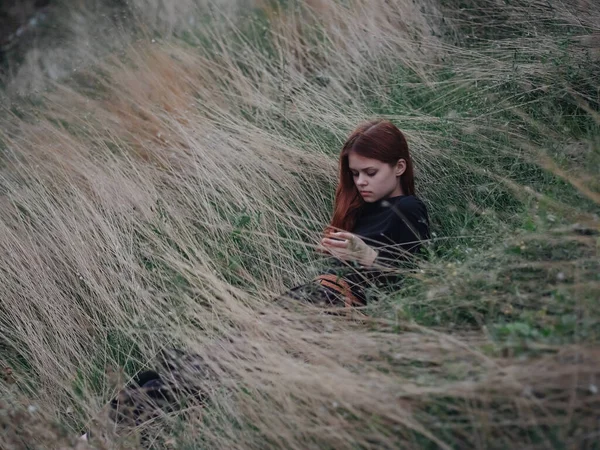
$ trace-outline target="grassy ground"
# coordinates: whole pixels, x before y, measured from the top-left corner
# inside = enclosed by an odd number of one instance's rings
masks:
[[[308,2],[257,2],[250,8],[205,8],[202,25],[166,31],[163,26],[129,46],[39,93],[4,102],[0,140],[0,287],[1,416],[3,448],[47,448],[49,442],[69,448],[82,430],[98,430],[93,448],[138,447],[142,438],[154,448],[597,448],[599,411],[600,177],[599,8],[579,2],[458,2],[453,0],[425,3],[321,0]],[[369,292],[374,300],[361,314],[337,317],[307,308],[286,312],[270,303],[273,296],[317,273],[328,261],[312,250],[331,214],[338,152],[345,137],[359,121],[376,116],[390,118],[406,133],[417,167],[417,191],[429,207],[434,235],[426,259],[398,285]],[[139,370],[154,366],[158,351],[173,344],[198,352],[219,378],[209,406],[162,417],[160,422],[117,436],[106,421],[106,405],[117,389]]]

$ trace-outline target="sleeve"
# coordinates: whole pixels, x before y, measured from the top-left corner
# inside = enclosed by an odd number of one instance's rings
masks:
[[[386,227],[382,237],[390,243],[379,246],[377,249],[379,253],[374,262],[374,266],[381,266],[385,267],[394,266],[399,262],[404,262],[410,259],[422,247],[422,242],[430,238],[429,225],[429,220],[425,204],[420,200],[416,198],[412,198],[396,205],[391,205],[393,213],[388,227]]]
[[[379,252],[372,266],[368,268],[362,266],[355,261],[343,262],[334,257],[328,258],[328,267],[320,273],[334,274],[341,277],[348,281],[356,295],[362,295],[361,288],[372,282],[377,281],[387,282],[395,280],[398,266],[403,266],[411,262],[411,255],[417,252],[421,245],[421,241],[429,239],[429,221],[425,204],[417,198],[406,200],[395,206],[389,206],[394,209],[391,217],[382,234],[382,239],[373,247]]]

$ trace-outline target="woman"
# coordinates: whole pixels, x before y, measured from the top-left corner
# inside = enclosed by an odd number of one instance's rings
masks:
[[[339,183],[336,191],[333,218],[316,250],[334,257],[331,267],[310,282],[286,291],[278,300],[290,298],[331,305],[358,306],[367,303],[363,287],[374,282],[384,283],[396,279],[393,272],[400,266],[409,262],[421,246],[422,241],[429,238],[429,220],[425,204],[415,196],[413,165],[405,138],[398,128],[385,119],[361,123],[344,143],[339,160]],[[201,403],[207,400],[208,393],[204,385],[210,381],[218,383],[199,355],[190,355],[176,350],[159,357],[162,372],[144,371],[111,402],[111,416],[115,421],[139,424],[161,413],[156,409],[168,410],[177,407],[179,394],[185,394]]]
[[[360,124],[351,134],[343,146],[339,161],[339,182],[335,197],[334,214],[317,251],[330,254],[336,258],[330,268],[309,283],[293,288],[283,295],[311,302],[350,306],[366,305],[364,288],[373,283],[379,284],[391,282],[397,279],[393,274],[394,270],[411,262],[413,256],[421,247],[421,242],[430,238],[428,213],[425,204],[415,196],[413,165],[405,138],[399,129],[388,120],[375,120]]]

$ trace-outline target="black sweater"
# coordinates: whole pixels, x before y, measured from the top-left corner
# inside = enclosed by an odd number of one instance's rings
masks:
[[[412,196],[399,196],[364,204],[352,232],[360,237],[369,245],[379,250],[379,255],[376,262],[386,264],[396,260],[403,251],[413,254],[420,249],[422,241],[430,238],[428,213],[425,205],[419,198]]]
[[[361,288],[373,282],[386,283],[394,281],[398,279],[397,275],[386,273],[386,268],[391,269],[402,267],[410,263],[413,255],[421,248],[421,241],[430,239],[429,218],[425,204],[415,196],[398,196],[364,204],[361,208],[355,225],[351,232],[359,236],[370,246],[379,251],[378,255],[371,268],[366,268],[355,262],[346,262],[333,258],[326,273],[333,273],[343,276],[351,285],[355,295],[365,298]]]

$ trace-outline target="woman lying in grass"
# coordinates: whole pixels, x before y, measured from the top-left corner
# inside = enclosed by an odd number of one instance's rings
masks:
[[[337,305],[353,306],[366,304],[364,287],[373,282],[381,284],[393,281],[396,277],[386,273],[411,260],[411,256],[419,250],[423,240],[429,239],[429,221],[426,206],[415,194],[413,165],[405,138],[399,129],[388,121],[376,120],[360,124],[349,137],[342,148],[339,163],[339,181],[336,193],[333,217],[317,250],[335,257],[332,267],[310,283],[293,288],[284,295],[313,302]]]
[[[374,282],[388,282],[394,279],[393,268],[410,261],[412,255],[420,248],[422,240],[429,239],[429,220],[425,204],[415,196],[413,165],[405,138],[398,128],[388,121],[377,120],[360,124],[350,136],[342,148],[339,165],[340,178],[336,193],[333,217],[317,250],[334,257],[331,268],[308,283],[298,286],[279,296],[278,300],[301,300],[319,304],[352,307],[366,304],[364,285]],[[155,416],[160,411],[176,409],[180,397],[194,398],[201,403],[207,398],[206,384],[214,378],[199,355],[191,355],[177,350],[160,355],[161,372],[147,371],[142,373],[111,402],[113,421],[137,425]]]

